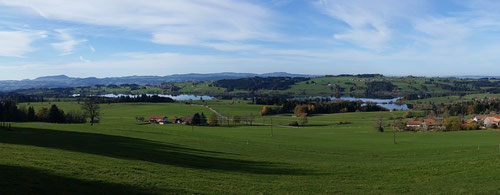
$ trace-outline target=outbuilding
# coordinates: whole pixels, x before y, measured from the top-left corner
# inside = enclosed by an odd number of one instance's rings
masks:
[[[153,115],[149,117],[149,122],[152,124],[160,124],[162,125],[168,123],[168,118],[165,116]]]

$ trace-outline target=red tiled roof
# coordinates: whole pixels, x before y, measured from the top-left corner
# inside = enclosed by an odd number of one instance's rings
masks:
[[[483,120],[488,116],[476,116],[476,118],[478,118],[479,120]]]
[[[436,125],[436,121],[433,119],[423,119],[423,122],[427,125]]]
[[[166,116],[153,115],[152,116],[151,115],[149,119],[154,119],[152,120],[160,119],[164,119],[165,117]]]
[[[407,125],[421,125],[421,121],[409,121],[408,120]]]

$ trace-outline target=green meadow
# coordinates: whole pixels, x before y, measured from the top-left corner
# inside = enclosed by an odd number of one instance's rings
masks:
[[[306,127],[297,128],[265,125],[270,123],[271,117],[275,125],[285,124],[296,119],[289,115],[282,115],[267,117],[255,117],[255,125],[237,125],[212,127],[188,126],[178,124],[154,125],[136,121],[135,116],[164,115],[170,118],[190,115],[196,112],[203,112],[207,117],[213,113],[204,104],[227,116],[253,114],[258,115],[261,106],[251,105],[246,102],[218,101],[208,101],[191,105],[180,103],[122,103],[101,105],[102,118],[99,124],[92,126],[85,124],[13,123],[11,129],[0,129],[0,194],[161,194],[472,194],[497,194],[500,190],[500,132],[491,130],[448,132],[428,132],[424,133],[404,132],[394,133],[391,127],[387,127],[384,133],[375,132],[373,125],[378,115],[383,115],[389,124],[389,117],[402,114],[398,112],[342,113],[309,116]],[[79,109],[78,102],[54,102],[66,111]],[[30,103],[36,108],[49,107],[49,103]],[[398,143],[393,144],[394,134]]]

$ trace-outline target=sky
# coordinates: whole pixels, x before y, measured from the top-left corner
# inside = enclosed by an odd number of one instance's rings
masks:
[[[139,75],[164,75],[188,73],[243,72],[254,73],[283,72],[306,74],[347,74],[378,73],[395,76],[413,75],[418,76],[500,76],[500,5],[500,1],[476,0],[472,1],[452,0],[264,0],[94,0],[77,1],[56,0],[0,0],[0,80],[32,79],[37,77],[62,74],[74,77],[109,77]]]

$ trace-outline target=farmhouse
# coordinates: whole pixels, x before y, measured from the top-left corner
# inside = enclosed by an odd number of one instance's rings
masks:
[[[436,120],[431,118],[427,118],[422,120],[422,126],[424,129],[425,130],[434,129],[439,126],[436,121]]]
[[[183,121],[182,124],[191,125],[193,121],[193,116],[185,116],[187,117],[183,117],[182,120]]]
[[[473,119],[474,121],[480,124],[482,124],[486,118],[488,116],[475,116]]]
[[[493,127],[499,127],[500,121],[500,116],[489,116],[484,119],[483,124],[486,128]]]
[[[411,120],[413,121],[408,121],[406,125],[408,127],[420,127],[422,126],[422,122],[421,121],[417,121]]]
[[[172,119],[172,123],[178,124],[182,124],[184,121],[180,118],[178,118],[177,116]]]
[[[406,125],[407,127],[414,128],[422,128],[423,130],[427,130],[436,129],[441,127],[440,120],[442,119],[436,118],[425,118],[421,120],[412,120],[407,122]]]
[[[168,118],[165,116],[153,115],[149,117],[149,122],[152,124],[162,124],[162,125],[167,123],[168,122]]]

